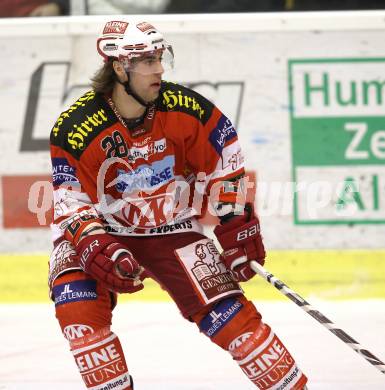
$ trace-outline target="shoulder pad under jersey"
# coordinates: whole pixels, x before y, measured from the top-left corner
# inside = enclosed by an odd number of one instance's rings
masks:
[[[61,147],[78,160],[82,153],[96,136],[105,129],[111,126],[116,122],[116,118],[108,104],[100,94],[97,94],[93,91],[88,91],[70,106],[66,111],[62,112],[51,131],[50,140],[51,144],[56,145]]]
[[[206,124],[212,114],[214,106],[210,101],[195,91],[182,85],[170,82],[162,81],[160,93],[158,100],[157,108],[159,111],[170,112],[182,112],[190,115],[197,119],[204,125]]]

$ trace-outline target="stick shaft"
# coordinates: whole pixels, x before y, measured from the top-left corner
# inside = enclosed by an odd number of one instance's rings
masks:
[[[333,322],[317,310],[298,294],[292,290],[284,283],[269,272],[262,266],[255,261],[251,261],[251,268],[259,275],[272,285],[284,295],[286,296],[295,303],[332,333],[366,360],[380,371],[385,374],[385,364],[370,352],[362,346],[344,331],[336,326]]]

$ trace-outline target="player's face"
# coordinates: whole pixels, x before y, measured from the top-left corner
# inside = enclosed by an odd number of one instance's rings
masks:
[[[130,72],[130,76],[131,88],[140,96],[146,101],[152,101],[158,97],[161,84],[162,76],[164,72],[164,68],[162,64],[162,53],[158,53],[151,56],[148,56],[142,59],[134,66],[134,70]]]

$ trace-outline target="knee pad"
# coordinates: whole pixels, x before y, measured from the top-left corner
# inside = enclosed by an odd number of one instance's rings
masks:
[[[97,282],[82,271],[79,271],[65,274],[56,279],[52,291],[55,304],[56,317],[58,320],[64,336],[69,340],[87,335],[95,332],[96,330],[110,326],[112,318],[112,311],[114,304],[113,297],[109,291],[98,284]]]
[[[129,375],[123,351],[118,337],[108,328],[103,328],[91,334],[70,341],[71,350],[80,373],[85,384],[88,389],[107,389],[111,388],[121,390],[133,390],[133,384],[131,376]]]
[[[233,340],[240,335],[252,332],[258,327],[261,322],[261,315],[254,306],[252,302],[248,301],[246,297],[241,295],[224,299],[213,305],[208,311],[206,310],[193,316],[193,320],[197,323],[199,329],[215,343],[225,350],[229,350],[230,345]]]

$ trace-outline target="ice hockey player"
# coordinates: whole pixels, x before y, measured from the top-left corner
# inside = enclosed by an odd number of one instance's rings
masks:
[[[93,79],[93,89],[83,95],[59,116],[51,132],[50,144],[53,172],[54,200],[54,220],[52,225],[54,248],[51,256],[49,282],[60,327],[69,344],[85,386],[90,389],[133,389],[133,383],[118,336],[111,331],[112,313],[119,293],[134,293],[142,289],[144,277],[152,277],[167,291],[187,320],[195,323],[201,332],[233,357],[249,379],[260,389],[304,389],[307,380],[282,342],[262,319],[254,305],[243,294],[238,282],[247,281],[255,275],[250,266],[250,259],[263,264],[265,257],[259,222],[252,205],[245,201],[245,176],[243,159],[236,131],[228,118],[211,102],[189,88],[162,80],[162,73],[173,66],[174,57],[172,48],[157,29],[147,22],[135,23],[124,20],[111,20],[105,24],[97,41],[97,50],[105,62]],[[212,240],[203,235],[199,218],[207,211],[220,217],[214,232],[223,250],[221,256]]]

